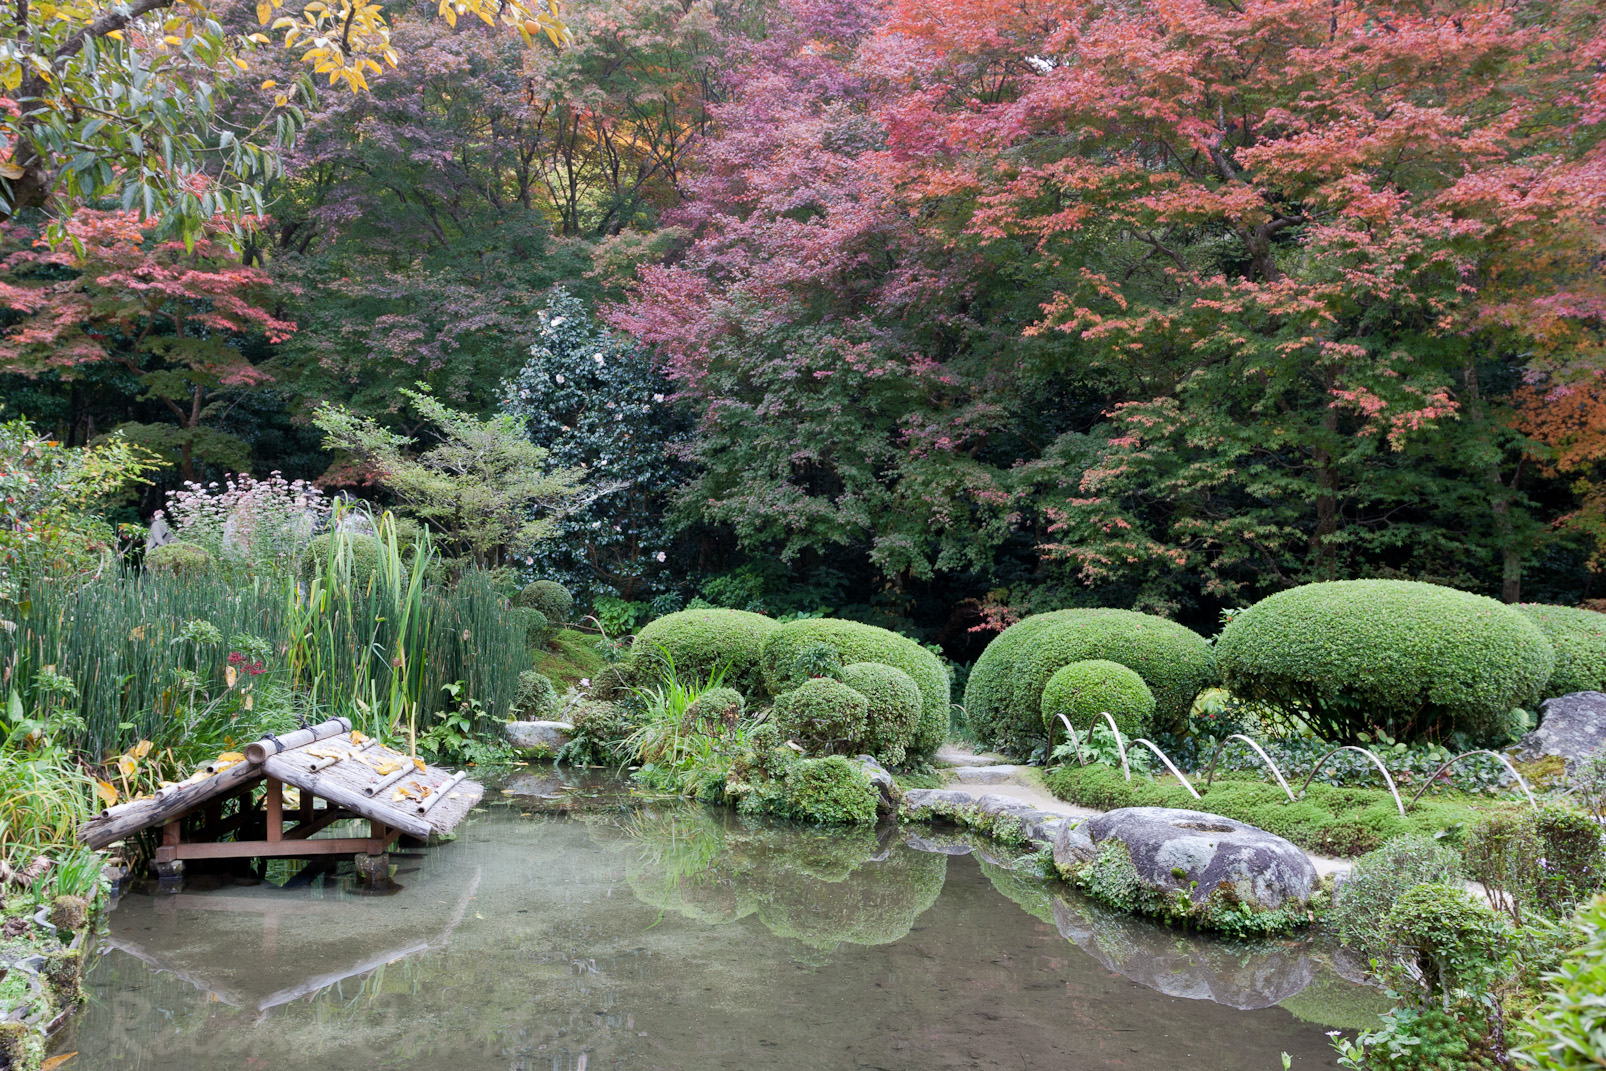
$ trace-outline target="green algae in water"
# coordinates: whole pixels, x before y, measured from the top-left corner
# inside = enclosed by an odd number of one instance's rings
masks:
[[[1227,1069],[1280,1067],[1283,1050],[1302,1068],[1337,1066],[1323,1030],[1273,1005],[1302,969],[1298,946],[1271,960],[1131,919],[1123,926],[1023,874],[965,855],[916,850],[895,830],[828,833],[677,804],[622,810],[614,798],[589,809],[566,799],[556,815],[497,805],[465,823],[456,842],[400,862],[398,895],[366,898],[339,882],[320,888],[225,887],[171,897],[129,896],[112,912],[104,945],[86,980],[89,1002],[51,1049],[76,1053],[74,1071],[375,1068],[396,1071],[829,1068]],[[1254,992],[1257,974],[1275,981],[1265,1006],[1246,1011],[1161,990],[1200,985],[1189,972],[1202,963],[1231,976],[1233,993]]]

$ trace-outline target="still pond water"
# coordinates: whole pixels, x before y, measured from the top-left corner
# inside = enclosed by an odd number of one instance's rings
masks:
[[[1010,868],[1008,856],[923,827],[848,834],[740,819],[720,809],[630,800],[617,786],[522,773],[462,826],[457,841],[399,861],[400,891],[380,897],[356,891],[344,876],[288,889],[195,877],[178,896],[126,895],[116,907],[86,980],[87,1004],[51,1050],[77,1054],[62,1071],[362,1068],[374,1071],[497,1071],[986,1068],[1163,1071],[1276,1071],[1286,1051],[1298,1068],[1336,1067],[1325,1030],[1375,1023],[1379,994],[1340,978],[1331,949],[1310,939],[1234,946],[1107,913],[1062,888]]]

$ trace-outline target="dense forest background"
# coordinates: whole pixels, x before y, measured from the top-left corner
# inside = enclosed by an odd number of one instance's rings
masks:
[[[114,213],[78,212],[75,247],[47,255],[30,244],[42,221],[21,211],[5,225],[0,392],[7,408],[74,445],[120,430],[170,463],[126,510],[144,520],[184,481],[275,471],[384,500],[356,465],[323,449],[310,410],[333,401],[415,434],[402,391],[421,383],[458,409],[520,415],[554,460],[620,483],[521,565],[647,615],[697,599],[777,614],[829,612],[904,629],[969,662],[993,630],[1026,613],[1076,604],[1136,607],[1213,633],[1223,611],[1296,583],[1351,577],[1409,577],[1517,600],[1575,604],[1598,595],[1606,389],[1601,383],[1606,175],[1599,14],[1589,3],[1364,5],[1342,2],[951,5],[944,0],[583,0],[562,10],[573,39],[560,48],[466,19],[448,28],[430,3],[390,11],[405,63],[368,78],[369,92],[320,94],[269,190],[268,212],[245,242],[162,247]],[[290,82],[282,53],[251,54],[244,83]],[[245,92],[227,104],[248,114],[261,100]]]

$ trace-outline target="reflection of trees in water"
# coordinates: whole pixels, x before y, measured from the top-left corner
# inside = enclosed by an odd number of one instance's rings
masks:
[[[909,933],[916,918],[936,901],[946,875],[946,857],[913,851],[900,843],[888,846],[869,830],[845,830],[764,823],[705,808],[682,807],[638,812],[622,826],[634,853],[627,867],[627,879],[638,900],[701,922],[729,923],[753,914],[773,933],[826,951],[843,942],[871,946],[894,942]]]

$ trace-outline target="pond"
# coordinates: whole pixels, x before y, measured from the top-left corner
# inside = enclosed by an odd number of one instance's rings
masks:
[[[334,874],[295,888],[195,877],[180,895],[127,894],[116,907],[86,978],[87,1006],[51,1045],[66,1071],[360,1068],[417,1071],[577,1071],[581,1069],[1026,1068],[1275,1071],[1286,1051],[1298,1068],[1336,1067],[1325,1030],[1365,1024],[1383,1005],[1378,993],[1345,980],[1333,951],[1311,938],[1236,946],[1111,914],[1019,867],[995,848],[922,827],[846,833],[740,818],[722,809],[631,799],[617,784],[526,773],[488,794],[491,804],[464,824],[456,841],[398,861],[398,892],[370,895]]]

